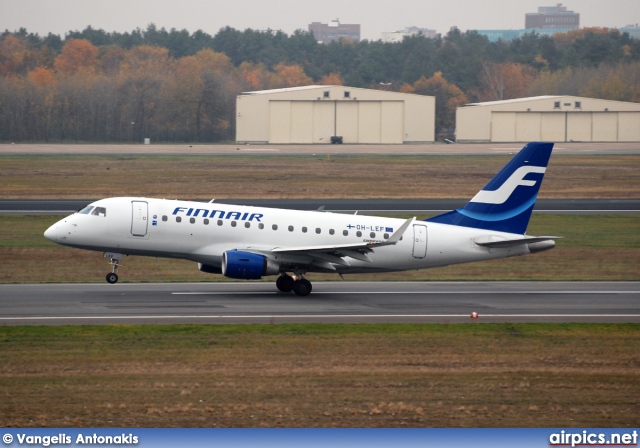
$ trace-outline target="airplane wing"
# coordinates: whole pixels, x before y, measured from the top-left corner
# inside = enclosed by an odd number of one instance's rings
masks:
[[[417,218],[413,217],[404,222],[387,240],[379,242],[365,242],[353,244],[310,246],[276,247],[267,249],[247,248],[242,250],[264,254],[280,254],[289,257],[311,260],[312,264],[331,270],[335,270],[331,263],[346,266],[350,265],[346,257],[366,262],[372,262],[371,258],[367,254],[373,252],[374,248],[397,244],[405,232]]]

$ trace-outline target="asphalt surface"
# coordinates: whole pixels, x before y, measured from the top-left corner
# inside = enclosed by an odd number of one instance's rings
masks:
[[[292,200],[276,199],[216,199],[216,202],[244,205],[301,210],[318,210],[321,206],[327,211],[345,213],[363,212],[365,214],[428,214],[445,212],[464,206],[468,199],[314,199],[296,199]],[[595,213],[636,214],[640,212],[640,199],[608,199],[604,200],[588,199],[538,199],[534,213],[590,214]],[[96,199],[66,200],[0,200],[0,214],[31,215],[66,215],[82,208]],[[202,199],[203,203],[209,200]]]
[[[473,322],[469,314],[476,311],[480,317],[474,322],[640,322],[640,282],[359,282],[315,282],[312,294],[307,297],[279,293],[272,282],[127,284],[46,284],[0,285],[0,325],[62,325],[136,323],[147,324],[196,323],[219,324],[244,323],[362,323],[390,322],[443,323]]]

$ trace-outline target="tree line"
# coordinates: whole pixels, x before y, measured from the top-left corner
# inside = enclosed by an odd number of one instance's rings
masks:
[[[470,102],[499,100],[538,95],[572,95],[625,101],[640,102],[640,41],[616,30],[582,29],[547,37],[532,33],[509,42],[493,42],[474,31],[462,32],[454,27],[444,36],[429,38],[420,35],[409,37],[398,43],[365,40],[360,42],[343,41],[326,45],[318,44],[311,34],[299,30],[290,35],[279,31],[237,30],[226,26],[213,36],[204,33],[159,29],[152,24],[145,30],[138,29],[130,33],[110,33],[92,28],[68,33],[64,39],[52,34],[42,37],[22,29],[0,34],[0,141],[89,142],[140,142],[147,137],[156,142],[212,142],[233,140],[235,133],[235,96],[241,92],[316,84],[345,85],[436,96],[436,131],[444,131],[454,126],[456,108]]]

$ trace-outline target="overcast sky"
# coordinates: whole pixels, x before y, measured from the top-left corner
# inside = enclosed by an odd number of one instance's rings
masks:
[[[343,23],[360,23],[362,39],[379,40],[383,31],[394,31],[410,26],[433,29],[444,35],[453,25],[464,31],[471,29],[524,29],[525,12],[537,12],[537,7],[555,5],[558,0],[0,0],[0,30],[16,31],[21,27],[45,37],[49,32],[63,36],[69,30],[81,30],[89,25],[96,29],[123,32],[145,27],[152,22],[159,28],[194,31],[201,30],[214,36],[221,27],[229,26],[241,30],[248,28],[281,30],[289,34],[298,29],[305,29],[313,21],[325,23],[337,18]],[[640,0],[567,0],[562,3],[570,10],[580,13],[580,26],[622,27],[629,24],[640,23]]]

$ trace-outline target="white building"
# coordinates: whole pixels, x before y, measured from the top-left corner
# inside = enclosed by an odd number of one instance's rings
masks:
[[[456,141],[522,142],[537,141],[566,142],[640,142],[640,104],[636,103],[569,96],[541,96],[527,98],[468,104],[456,110]]]
[[[342,86],[306,86],[300,87],[250,92],[245,92],[237,96],[236,139],[238,143],[311,144],[329,144],[338,140],[346,144],[395,144],[433,142],[435,134],[435,97]]]
[[[404,38],[416,35],[421,34],[427,38],[436,38],[436,30],[434,30],[412,26],[399,31],[391,32],[383,32],[380,39],[384,42],[392,42],[390,43],[401,42]]]

